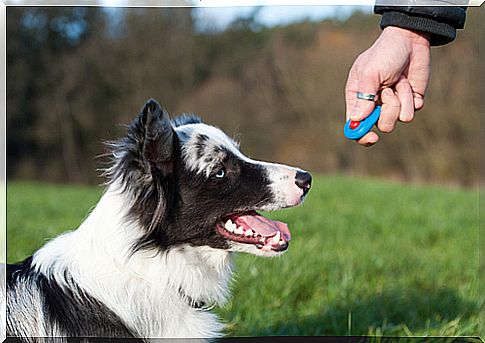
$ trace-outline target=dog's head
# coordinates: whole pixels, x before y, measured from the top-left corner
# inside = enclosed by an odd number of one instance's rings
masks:
[[[128,134],[113,145],[114,164],[109,171],[111,182],[121,186],[123,191],[129,193],[129,218],[138,221],[144,230],[143,235],[134,248],[159,248],[164,249],[183,244],[246,252],[271,256],[287,250],[290,233],[286,224],[268,219],[256,211],[270,211],[298,205],[303,201],[311,185],[311,175],[301,170],[283,165],[252,160],[242,154],[237,144],[217,128],[204,124],[196,116],[182,116],[171,121],[167,112],[154,100],[149,100],[128,128]]]

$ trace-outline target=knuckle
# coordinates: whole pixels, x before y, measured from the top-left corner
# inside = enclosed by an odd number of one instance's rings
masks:
[[[364,68],[360,73],[361,76],[366,79],[370,79],[372,80],[376,77],[377,73],[377,71],[373,68]]]

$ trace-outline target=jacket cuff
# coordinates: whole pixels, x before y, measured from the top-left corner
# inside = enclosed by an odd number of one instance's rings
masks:
[[[412,16],[405,13],[394,11],[388,11],[383,14],[381,19],[380,26],[383,29],[388,26],[396,26],[402,28],[429,34],[430,46],[437,46],[447,44],[453,41],[456,37],[456,29],[449,24],[424,17],[416,16]]]

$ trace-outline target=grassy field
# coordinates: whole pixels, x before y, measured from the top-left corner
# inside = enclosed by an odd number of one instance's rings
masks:
[[[313,190],[302,207],[282,211],[269,215],[288,223],[292,232],[292,241],[288,252],[280,258],[264,259],[248,255],[239,255],[236,259],[236,273],[232,301],[223,308],[216,309],[228,327],[227,333],[232,336],[288,335],[353,335],[448,336],[485,334],[478,310],[483,299],[478,296],[478,191],[443,188],[436,186],[418,186],[370,180],[327,176],[315,178]],[[101,195],[99,188],[9,183],[7,190],[7,253],[9,262],[19,261],[44,244],[46,240],[64,231],[76,228]]]

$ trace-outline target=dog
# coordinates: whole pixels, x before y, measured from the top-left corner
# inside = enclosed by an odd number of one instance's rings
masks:
[[[228,300],[231,275],[231,258],[234,252],[244,252],[262,256],[277,256],[287,250],[291,236],[286,224],[266,218],[256,211],[272,211],[302,204],[311,186],[311,175],[303,170],[279,164],[257,161],[244,156],[237,143],[216,127],[205,124],[195,115],[183,115],[171,120],[168,112],[151,98],[128,127],[126,136],[109,144],[112,161],[105,173],[107,177],[106,188],[99,202],[77,230],[58,236],[20,264],[7,266],[7,336],[25,337],[127,337],[143,341],[147,338],[195,338],[204,339],[220,337],[223,327],[214,313],[210,312],[211,306],[224,304]]]

